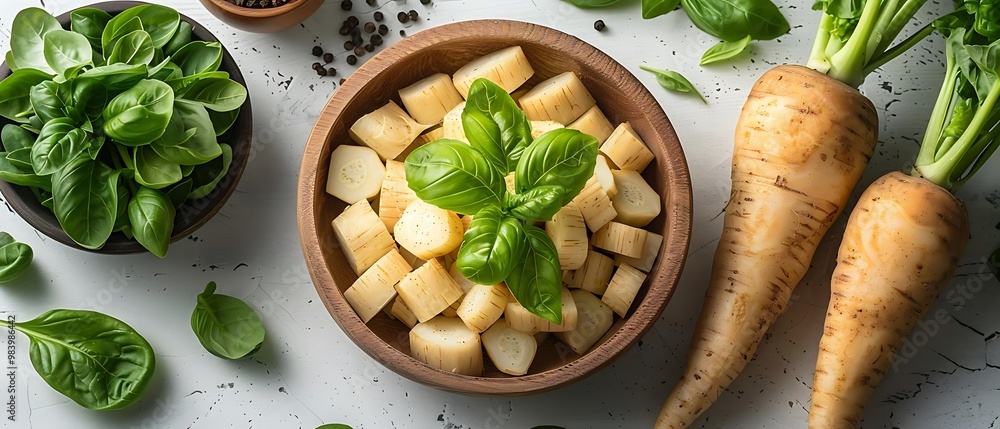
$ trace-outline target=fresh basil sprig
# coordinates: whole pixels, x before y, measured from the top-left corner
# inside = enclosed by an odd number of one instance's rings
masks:
[[[0,157],[0,180],[32,188],[42,205],[52,210],[66,234],[87,249],[100,249],[114,232],[122,232],[162,258],[166,255],[178,205],[205,197],[217,187],[232,163],[232,149],[217,139],[234,124],[248,91],[219,68],[224,55],[220,43],[192,40],[192,29],[173,8],[147,3],[126,10],[114,16],[94,8],[81,8],[71,13],[70,30],[63,29],[52,15],[39,8],[26,8],[15,17],[6,62],[14,72],[0,83],[0,115],[16,124],[3,127]]]
[[[696,95],[701,101],[707,104],[705,99],[689,80],[678,72],[670,70],[653,68],[642,64],[639,69],[652,73],[661,87],[670,91]]]
[[[33,252],[30,246],[24,243],[16,242],[7,232],[0,232],[0,283],[5,283],[14,280],[28,269],[33,258]]]
[[[97,312],[78,310],[52,310],[31,321],[15,323],[14,328],[28,336],[30,340],[29,354],[31,363],[40,376],[54,389],[85,408],[92,410],[111,410],[123,408],[139,400],[149,383],[155,369],[155,354],[148,342],[130,326],[115,318]]]
[[[405,159],[405,171],[408,185],[421,200],[445,209],[474,217],[461,245],[456,263],[458,270],[475,283],[494,284],[505,281],[517,300],[529,311],[555,323],[561,323],[561,270],[556,247],[549,237],[531,223],[549,221],[565,205],[578,195],[594,172],[598,154],[598,140],[579,131],[563,128],[547,132],[532,141],[530,123],[505,90],[485,79],[478,79],[472,84],[462,117],[463,127],[470,144],[453,140],[441,139],[419,147]],[[512,171],[515,177],[516,193],[507,192],[504,176]]]

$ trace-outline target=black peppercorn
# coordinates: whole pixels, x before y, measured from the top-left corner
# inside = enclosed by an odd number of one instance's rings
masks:
[[[359,19],[355,16],[351,16],[347,18],[346,22],[348,25],[350,30],[351,29],[357,27],[360,23]]]
[[[376,34],[371,36],[370,43],[376,46],[381,46],[383,43],[383,39],[380,35]]]
[[[319,68],[317,68],[316,71],[319,76],[327,76],[328,73],[326,69],[321,67]]]
[[[386,25],[382,24],[381,26],[380,24],[378,31],[379,35],[384,36],[388,34],[389,30],[389,29]]]
[[[594,24],[594,29],[598,31],[603,31],[606,27],[606,26],[603,20],[597,20]]]
[[[427,5],[431,3],[431,0],[420,0],[420,3],[424,5]]]
[[[337,75],[337,70],[334,68],[329,68],[328,71],[328,75],[332,77]]]
[[[418,19],[419,15],[417,11],[415,10],[411,10],[408,12],[408,16],[411,21],[415,21]]]
[[[353,7],[353,4],[351,0],[345,0],[341,2],[341,8],[346,11],[350,11]]]
[[[350,32],[350,27],[348,27],[346,23],[340,28],[339,33],[340,35],[345,36],[349,34]]]
[[[365,55],[365,50],[363,46],[358,46],[354,48],[354,53],[357,57],[361,57]]]
[[[312,54],[317,57],[319,57],[323,55],[323,49],[319,46],[314,46],[312,49]]]
[[[354,56],[354,55],[350,55],[346,58],[346,62],[350,65],[355,65],[357,62],[357,57]]]
[[[369,34],[373,33],[377,30],[375,23],[371,22],[367,22],[364,27],[364,31]]]
[[[355,46],[361,46],[364,44],[364,40],[362,36],[360,34],[356,34],[352,36],[352,41]]]
[[[316,70],[322,67],[322,64],[318,62],[314,62],[312,65],[312,69]]]
[[[376,11],[373,15],[373,19],[377,22],[382,22],[384,18],[384,14],[380,11]]]
[[[364,45],[364,49],[368,52],[372,52],[375,50],[375,46],[371,43]]]
[[[343,44],[344,49],[349,51],[350,50],[354,49],[355,46],[353,42],[351,41],[345,41],[344,46]]]
[[[404,23],[408,22],[409,18],[409,15],[405,12],[400,11],[397,15],[397,18],[400,23]]]
[[[367,4],[370,6],[376,6],[378,1],[379,0],[367,0]]]
[[[406,37],[406,35],[405,30],[400,30],[399,33],[401,37]]]
[[[323,55],[323,61],[326,63],[330,63],[334,61],[334,55],[331,53],[327,53]]]

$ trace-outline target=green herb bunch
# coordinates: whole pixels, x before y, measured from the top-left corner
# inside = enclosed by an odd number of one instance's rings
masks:
[[[30,187],[42,205],[52,210],[65,232],[79,245],[89,249],[101,249],[113,232],[122,232],[162,258],[166,255],[178,205],[206,196],[217,186],[232,162],[232,149],[217,139],[234,124],[248,91],[220,69],[224,50],[219,43],[192,40],[192,27],[171,8],[152,4],[132,7],[113,17],[100,9],[82,8],[71,13],[71,30],[64,30],[56,19],[40,8],[23,9],[14,20],[6,62],[13,73],[0,83],[0,115],[14,123],[2,128],[3,150],[0,154],[0,179],[18,185]]]
[[[505,282],[519,303],[531,312],[555,323],[561,323],[561,270],[556,247],[547,234],[533,223],[550,221],[555,214],[578,195],[594,172],[598,154],[598,139],[578,131],[564,128],[550,131],[533,140],[530,123],[506,90],[485,79],[478,79],[471,86],[462,116],[463,129],[470,144],[442,138],[417,149],[405,159],[405,174],[409,186],[421,200],[447,210],[474,217],[460,247],[456,265],[462,274],[475,283],[490,285]],[[505,176],[514,172],[515,193],[507,192]]]

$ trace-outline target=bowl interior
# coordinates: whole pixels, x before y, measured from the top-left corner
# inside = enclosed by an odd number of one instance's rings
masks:
[[[558,387],[607,364],[637,340],[658,318],[678,281],[690,236],[691,188],[685,159],[673,128],[654,98],[634,76],[601,51],[572,36],[544,27],[520,22],[490,20],[457,23],[427,30],[395,44],[366,63],[337,92],[318,121],[306,151],[300,185],[300,222],[303,244],[315,284],[332,315],[356,343],[377,360],[409,378],[444,389],[466,393],[513,395],[536,393]],[[438,71],[450,74],[466,63],[486,53],[520,44],[536,73],[527,86],[566,71],[576,72],[613,124],[629,121],[657,157],[643,175],[662,194],[663,212],[646,229],[665,235],[660,257],[626,318],[617,318],[610,332],[587,354],[580,356],[551,337],[542,345],[528,375],[514,378],[495,369],[486,358],[486,371],[482,377],[467,377],[433,369],[409,357],[408,328],[381,313],[365,326],[341,295],[357,278],[348,265],[332,231],[331,222],[347,205],[324,192],[331,150],[341,144],[354,144],[347,132],[355,120],[392,100],[399,104],[398,90]]]
[[[245,168],[250,155],[253,130],[251,102],[249,95],[234,124],[228,131],[218,138],[218,142],[229,144],[233,150],[233,159],[229,170],[213,192],[201,199],[188,201],[178,208],[171,243],[184,238],[200,227],[219,211],[234,191]],[[40,204],[30,189],[5,182],[0,179],[0,191],[11,208],[34,228],[61,243],[82,250],[111,254],[141,253],[147,250],[137,242],[129,239],[119,232],[112,234],[105,246],[97,251],[84,248],[75,243],[62,229],[53,213]],[[233,80],[246,87],[245,79],[231,54],[223,47],[223,60],[219,70],[228,72]],[[131,1],[113,1],[89,5],[114,15],[131,7],[146,3]],[[181,19],[191,24],[193,28],[193,39],[212,42],[219,42],[215,36],[191,18],[181,14]],[[57,16],[57,20],[67,29],[70,24],[70,12]],[[12,74],[9,68],[4,62],[0,67],[0,81]],[[12,122],[0,117],[0,128]]]

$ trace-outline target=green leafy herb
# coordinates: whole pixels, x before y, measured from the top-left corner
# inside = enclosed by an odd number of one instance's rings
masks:
[[[563,0],[574,5],[581,8],[597,8],[604,7],[616,4],[622,0]]]
[[[173,228],[176,211],[173,203],[163,192],[142,185],[128,204],[128,214],[129,224],[136,240],[153,253],[161,258],[166,256]]]
[[[71,120],[67,118],[59,118],[46,123],[34,145],[30,148],[31,163],[36,174],[43,175],[50,175],[64,168],[88,148],[89,144],[87,132],[80,128],[75,127]]]
[[[561,300],[561,283],[562,273],[556,247],[544,230],[532,225],[524,226],[525,242],[524,256],[514,266],[506,281],[507,285],[520,304],[531,312],[557,324],[562,323]]]
[[[671,70],[652,68],[641,64],[640,68],[653,74],[660,86],[668,90],[678,92],[696,95],[700,99],[707,104],[707,102],[690,81],[679,73]]]
[[[326,424],[315,428],[318,429],[352,429],[352,427],[344,424]]]
[[[23,123],[27,123],[29,119],[27,114],[31,112],[30,92],[32,87],[52,78],[50,74],[30,68],[23,68],[15,71],[9,76],[0,82],[0,115],[12,121]]]
[[[43,54],[48,66],[58,74],[64,74],[68,69],[86,65],[92,65],[92,58],[93,52],[87,38],[81,34],[59,28],[46,33],[43,40]]]
[[[693,23],[701,30],[722,40],[733,42],[749,36],[756,40],[769,40],[774,39],[790,31],[790,25],[775,4],[768,0],[681,0],[682,6]]]
[[[672,12],[680,5],[680,0],[642,0],[642,17],[645,19],[649,19]]]
[[[168,85],[162,82],[154,80],[142,80],[138,84],[122,93],[110,101],[103,114],[106,121],[103,127],[105,133],[119,143],[129,146],[139,146],[148,144],[162,136],[170,120],[174,102],[174,93]]]
[[[95,50],[101,49],[101,39],[103,30],[112,18],[111,15],[104,11],[99,9],[86,7],[74,10],[71,14],[71,30],[86,37],[92,48]]]
[[[24,243],[16,242],[7,232],[0,232],[0,283],[4,283],[12,281],[25,272],[29,267],[33,257],[33,252],[30,246]]]
[[[213,282],[208,284],[204,292],[198,296],[196,306],[191,318],[192,329],[205,349],[214,355],[231,360],[247,358],[253,356],[262,346],[265,336],[265,331],[260,319],[253,309],[241,300],[230,296],[215,294],[216,284]]]
[[[563,186],[553,185],[540,185],[532,188],[520,194],[507,194],[504,205],[510,212],[515,217],[529,221],[549,222],[562,207],[564,195],[568,191]]]
[[[137,401],[146,389],[155,369],[155,356],[152,348],[147,341],[130,326],[115,318],[91,311],[73,310],[52,310],[33,320],[15,324],[15,328],[30,338],[29,356],[33,366],[42,378],[54,389],[85,408],[93,410],[111,410],[123,408]]]
[[[456,263],[457,269],[467,278],[478,284],[497,284],[502,282],[510,275],[516,261],[522,257],[525,236],[522,223],[513,217],[507,217],[498,206],[490,206],[481,210],[474,216],[460,249]]]
[[[545,186],[559,186],[565,188],[560,207],[566,205],[576,197],[585,186],[587,181],[593,176],[597,160],[599,142],[593,137],[572,129],[560,128],[543,134],[528,147],[517,166],[515,174],[515,183],[519,193],[525,193],[534,188]]]
[[[62,29],[55,18],[43,9],[32,7],[21,10],[12,22],[10,45],[13,59],[19,70],[28,69],[33,69],[37,72],[51,75],[56,73],[46,62],[44,37],[50,32]]]
[[[226,175],[230,168],[233,157],[233,153],[231,147],[226,144],[219,144],[222,152],[220,156],[207,163],[196,166],[188,176],[192,178],[194,188],[188,198],[194,200],[206,197],[214,190]]]
[[[54,211],[57,219],[64,230],[75,242],[88,249],[99,249],[107,240],[114,228],[118,200],[117,193],[119,174],[99,160],[93,160],[85,155],[77,158],[64,168],[52,175],[52,187]]]
[[[472,147],[478,149],[504,175],[513,170],[525,149],[532,140],[530,124],[526,116],[504,89],[484,79],[475,81],[470,88],[466,105],[463,111],[462,118],[464,132]]]
[[[497,169],[493,167],[484,155],[479,151],[465,143],[453,140],[441,139],[422,146],[413,151],[405,160],[405,173],[408,185],[421,200],[445,209],[464,214],[475,214],[484,208],[490,206],[499,206],[506,191],[504,178]]]
[[[717,44],[707,50],[701,58],[700,65],[705,65],[722,61],[735,57],[744,51],[749,45],[752,39],[750,36],[744,38],[734,42],[730,42],[724,41]]]

